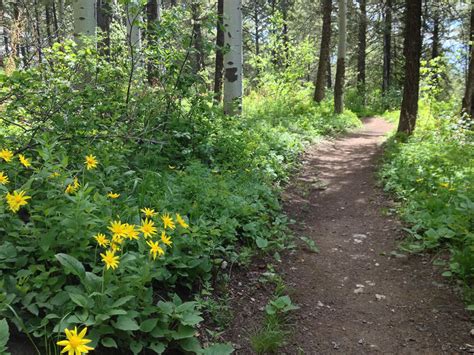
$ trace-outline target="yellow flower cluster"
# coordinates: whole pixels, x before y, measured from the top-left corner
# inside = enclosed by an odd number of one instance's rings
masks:
[[[73,180],[72,184],[68,184],[65,190],[65,193],[70,194],[74,194],[79,189],[80,185],[80,184],[77,177],[74,177]]]
[[[19,211],[21,207],[27,205],[27,200],[31,199],[31,196],[26,196],[26,191],[22,190],[19,191],[15,190],[12,193],[8,192],[5,197],[10,210],[15,213]],[[12,161],[14,157],[14,153],[8,149],[0,149],[0,159],[8,163]],[[0,171],[0,185],[7,185],[10,181],[8,175],[4,171]],[[19,159],[21,164],[27,168],[31,166],[30,161],[23,155],[19,153]]]
[[[111,268],[116,269],[119,264],[119,257],[115,254],[122,249],[126,240],[138,240],[141,235],[149,247],[149,252],[153,260],[165,254],[165,247],[171,247],[173,242],[170,234],[176,229],[176,224],[172,217],[167,213],[161,215],[162,228],[159,240],[153,240],[158,234],[158,228],[152,218],[159,214],[153,209],[148,208],[144,208],[140,211],[145,215],[139,226],[127,223],[123,223],[119,220],[112,220],[107,228],[110,235],[109,239],[105,234],[101,233],[96,234],[94,238],[99,246],[103,248],[108,248],[105,252],[100,254],[107,270]],[[187,229],[189,226],[183,218],[178,214],[176,214],[176,222],[182,229]]]

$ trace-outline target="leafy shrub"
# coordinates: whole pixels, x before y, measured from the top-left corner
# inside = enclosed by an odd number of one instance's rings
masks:
[[[401,214],[410,226],[411,239],[403,245],[404,249],[415,252],[427,249],[432,249],[446,246],[451,252],[450,272],[445,275],[453,273],[468,285],[472,285],[474,275],[474,192],[472,183],[474,179],[474,146],[473,133],[459,117],[450,118],[446,116],[437,119],[427,114],[426,106],[422,106],[420,122],[414,136],[404,143],[397,137],[392,138],[388,148],[386,160],[380,173],[386,189],[394,193],[402,201]]]

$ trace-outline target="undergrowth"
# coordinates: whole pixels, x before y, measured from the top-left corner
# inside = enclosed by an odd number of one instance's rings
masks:
[[[402,217],[409,225],[408,231],[410,236],[400,247],[409,252],[448,249],[451,255],[447,271],[443,275],[457,277],[465,287],[465,293],[469,308],[474,309],[474,301],[472,289],[474,278],[474,135],[468,121],[452,113],[452,103],[441,103],[434,108],[423,101],[420,108],[420,116],[415,133],[412,137],[393,136],[387,144],[385,159],[380,175],[387,190],[395,194],[401,204],[399,211]]]

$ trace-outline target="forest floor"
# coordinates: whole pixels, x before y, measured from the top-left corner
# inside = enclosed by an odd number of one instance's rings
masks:
[[[474,352],[474,339],[470,334],[472,325],[460,295],[448,280],[440,276],[441,270],[431,264],[434,254],[403,255],[396,249],[404,234],[402,224],[393,213],[394,204],[377,185],[375,174],[382,151],[382,143],[392,126],[382,119],[370,118],[365,120],[363,128],[340,138],[326,141],[310,148],[303,157],[302,169],[295,177],[283,196],[287,213],[296,222],[293,229],[295,234],[313,239],[321,251],[315,254],[300,248],[284,257],[277,269],[284,279],[293,302],[300,306],[290,320],[287,344],[278,354],[323,354],[335,352],[347,354],[370,353],[409,354],[446,354]],[[230,291],[235,319],[226,336],[236,345],[238,354],[252,354],[249,339],[255,333],[263,316],[263,308],[271,294],[271,289],[261,282],[261,275],[266,271],[264,261],[260,260],[237,276]]]

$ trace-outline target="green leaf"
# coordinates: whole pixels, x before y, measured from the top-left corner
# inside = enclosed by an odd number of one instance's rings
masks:
[[[130,296],[126,296],[119,299],[112,304],[111,308],[117,308],[123,305],[129,301],[130,300],[136,297],[132,295]]]
[[[150,332],[156,327],[158,320],[157,318],[151,318],[153,319],[148,319],[142,322],[140,326],[140,330],[144,332]]]
[[[56,259],[62,264],[66,271],[70,272],[82,279],[84,279],[85,275],[85,271],[84,267],[81,262],[80,262],[75,258],[69,255],[61,253],[55,255]]]
[[[257,237],[256,242],[257,246],[261,249],[265,249],[268,245],[268,240],[260,237]]]
[[[317,247],[315,242],[314,240],[307,237],[301,236],[300,238],[306,245],[311,252],[317,253],[319,252],[319,248]]]
[[[81,307],[86,308],[90,308],[89,305],[89,301],[85,296],[81,294],[77,294],[69,293],[69,297],[70,297],[72,301]]]
[[[115,328],[126,331],[134,331],[139,329],[139,327],[137,323],[134,319],[127,316],[119,316],[116,321],[114,325]]]
[[[179,341],[179,344],[182,349],[186,351],[197,353],[201,353],[202,351],[202,349],[198,340],[199,339],[192,337],[194,338],[187,338]]]
[[[186,326],[180,325],[178,328],[178,330],[174,332],[173,337],[173,339],[177,340],[182,339],[189,338],[194,336],[196,332],[195,328],[191,326]]]
[[[141,342],[137,341],[132,341],[130,344],[130,348],[134,354],[139,354],[143,348],[143,344]]]
[[[104,347],[113,348],[118,348],[118,347],[114,339],[109,337],[108,337],[101,339],[101,343]]]
[[[0,322],[0,352],[1,354],[5,354],[7,349],[6,346],[9,339],[10,334],[9,333],[9,327],[7,322],[6,319],[1,319]]]
[[[166,345],[160,342],[161,343],[156,342],[158,343],[152,343],[149,347],[149,348],[158,354],[162,354],[166,349]]]
[[[207,348],[203,350],[202,354],[205,355],[228,355],[233,354],[234,350],[233,346],[229,343],[223,344],[225,343],[220,343],[222,344],[214,344]]]
[[[196,314],[191,313],[189,314],[184,314],[181,320],[181,323],[184,325],[194,326],[198,324],[202,321],[203,321],[203,318]]]

